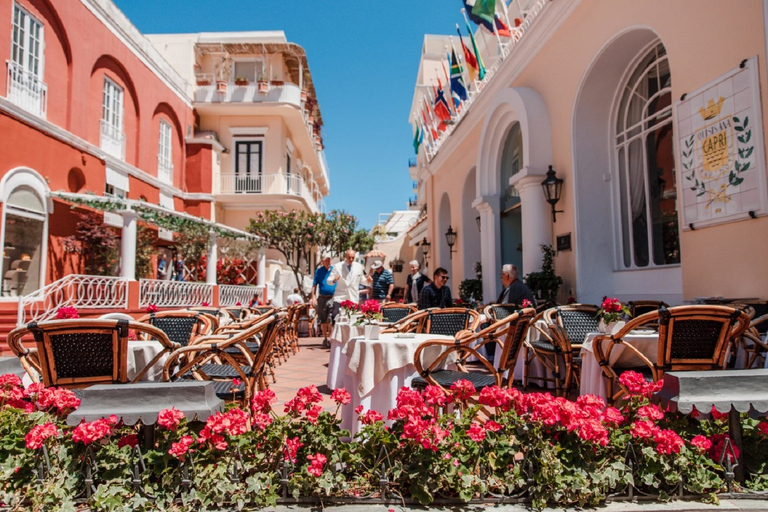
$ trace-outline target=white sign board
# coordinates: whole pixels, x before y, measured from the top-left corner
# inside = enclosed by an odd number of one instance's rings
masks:
[[[757,58],[753,57],[734,69],[675,103],[676,137],[681,205],[683,220],[683,229],[688,230],[768,214],[761,106],[760,102]]]

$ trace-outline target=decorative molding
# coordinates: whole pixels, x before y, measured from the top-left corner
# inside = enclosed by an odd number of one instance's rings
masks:
[[[268,127],[229,127],[228,129],[230,134],[234,137],[244,137],[248,136],[259,137],[265,137],[268,130]]]

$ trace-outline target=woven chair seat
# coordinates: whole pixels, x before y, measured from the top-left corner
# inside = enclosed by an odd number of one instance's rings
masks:
[[[249,352],[254,353],[259,349],[261,343],[255,342],[245,342],[244,344]],[[229,347],[224,350],[226,353],[234,355],[240,355],[242,354],[241,350],[237,347]]]
[[[204,364],[204,365],[199,369],[211,378],[215,379],[217,378],[221,379],[226,378],[240,378],[240,375],[235,368],[229,365],[222,365],[213,363]],[[241,366],[240,368],[247,376],[251,371],[251,366]]]
[[[430,373],[430,377],[443,387],[448,388],[454,383],[460,380],[465,380],[470,381],[478,392],[486,387],[495,385],[496,381],[494,376],[489,374],[472,372],[463,372],[451,370],[443,370]],[[423,377],[416,377],[411,381],[411,386],[418,389],[427,387],[428,383]]]
[[[534,340],[528,342],[535,350],[545,352],[556,353],[561,351],[550,342],[546,340]]]

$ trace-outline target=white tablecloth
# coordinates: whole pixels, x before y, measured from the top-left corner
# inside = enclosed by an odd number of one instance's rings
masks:
[[[606,383],[601,369],[595,357],[592,346],[593,340],[600,333],[591,333],[587,336],[580,353],[582,358],[581,381],[580,395],[592,394],[607,399]],[[656,361],[658,342],[658,333],[654,331],[634,331],[623,338],[625,343],[630,344],[652,362]],[[614,367],[639,367],[644,366],[644,362],[637,357],[633,351],[625,350],[624,345],[620,344],[614,347],[610,356],[609,363]]]
[[[146,341],[139,340],[139,341],[128,341],[127,364],[127,372],[129,381],[134,379],[144,368],[148,364],[153,360],[153,358],[163,350],[163,346],[160,342],[152,340]],[[157,363],[142,377],[141,381],[161,381],[163,376],[163,366],[167,358],[170,353],[167,353],[157,361]]]
[[[343,385],[352,395],[352,404],[343,408],[342,427],[351,431],[353,436],[360,427],[354,409],[361,405],[367,410],[376,410],[386,418],[388,411],[396,406],[397,391],[404,386],[408,386],[417,375],[413,361],[415,352],[421,343],[429,339],[453,340],[453,337],[428,334],[417,334],[407,338],[400,337],[395,333],[382,333],[379,340],[367,340],[361,337],[352,337],[341,349],[342,357],[337,360],[337,364],[344,365]],[[442,351],[438,346],[433,350],[426,351],[423,356],[425,362],[433,361]]]
[[[342,352],[343,345],[351,338],[363,335],[363,325],[356,326],[347,322],[337,322],[333,327],[330,339],[330,353],[326,384],[329,389],[333,390],[344,386],[344,372],[348,362],[346,357]]]

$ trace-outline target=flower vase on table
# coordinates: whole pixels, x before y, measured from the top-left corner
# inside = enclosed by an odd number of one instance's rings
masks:
[[[601,307],[598,311],[597,316],[600,320],[598,324],[598,328],[599,332],[607,334],[613,334],[619,331],[625,324],[624,320],[630,318],[630,313],[627,307],[622,304],[618,299],[606,297],[601,305]]]
[[[375,300],[366,300],[360,308],[361,317],[355,321],[355,325],[364,324],[364,334],[366,339],[377,340],[379,339],[380,325],[377,323],[383,319],[379,302]]]
[[[351,322],[354,318],[359,309],[358,304],[348,300],[346,300],[340,303],[340,312],[338,316],[337,321],[342,322]]]

